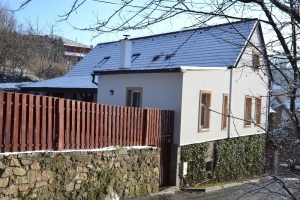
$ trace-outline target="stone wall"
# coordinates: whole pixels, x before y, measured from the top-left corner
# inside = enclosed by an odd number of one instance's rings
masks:
[[[144,148],[121,148],[115,149],[109,148],[100,150],[88,151],[38,152],[11,154],[0,154],[0,200],[9,199],[98,199],[100,197],[105,196],[108,192],[117,194],[122,197],[128,198],[158,192],[159,165],[160,149],[151,147]]]

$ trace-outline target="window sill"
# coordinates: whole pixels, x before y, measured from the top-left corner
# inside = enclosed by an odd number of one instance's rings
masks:
[[[251,125],[245,125],[244,128],[251,128],[253,126]]]
[[[209,132],[211,130],[208,128],[204,128],[199,130],[198,129],[198,133],[205,132]]]
[[[226,131],[228,129],[226,128],[222,128],[221,131]]]

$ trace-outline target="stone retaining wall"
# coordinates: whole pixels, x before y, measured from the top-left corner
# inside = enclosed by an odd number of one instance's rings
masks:
[[[148,147],[146,148],[124,148],[89,151],[39,152],[12,154],[0,154],[0,200],[15,199],[98,199],[106,194],[107,192],[114,193],[126,198],[158,192],[159,165],[160,149],[156,148]]]

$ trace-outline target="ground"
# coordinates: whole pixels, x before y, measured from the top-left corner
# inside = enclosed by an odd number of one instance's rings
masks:
[[[209,192],[199,192],[177,191],[172,193],[144,196],[136,197],[131,200],[194,200],[198,199],[205,200],[230,200],[234,199],[251,200],[270,200],[268,199],[276,200],[280,200],[293,199],[284,191],[282,186],[269,177],[267,177],[256,181],[252,181],[246,182],[242,184],[234,184],[229,187],[224,188],[217,190]],[[295,197],[300,199],[300,178],[284,178],[285,185],[294,193]]]

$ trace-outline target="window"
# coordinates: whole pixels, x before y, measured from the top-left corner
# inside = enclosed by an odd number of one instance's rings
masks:
[[[226,130],[227,129],[228,115],[228,94],[223,94],[223,101],[222,116],[222,130]]]
[[[246,96],[245,101],[245,118],[244,116],[245,123],[245,127],[247,127],[251,126],[252,116],[252,97],[250,96]]]
[[[141,107],[142,99],[142,88],[140,87],[136,87],[138,88],[127,88],[126,91],[127,91],[126,94],[127,95],[126,100],[126,106],[133,107]]]
[[[258,71],[260,67],[260,57],[258,52],[252,52],[252,67],[254,71]]]
[[[104,57],[97,65],[97,67],[99,67],[103,65],[105,63],[110,59],[110,56],[106,56],[108,57]]]
[[[205,91],[201,90],[200,93],[200,98],[199,115],[199,123],[198,128],[199,132],[207,131],[209,130],[210,122],[210,113],[209,109],[211,102],[211,92],[209,91]]]
[[[137,60],[137,56],[138,57],[142,54],[139,53],[135,53],[137,54],[133,54],[131,57],[131,64],[136,58]]]
[[[255,118],[256,124],[261,124],[261,98],[255,98]]]

